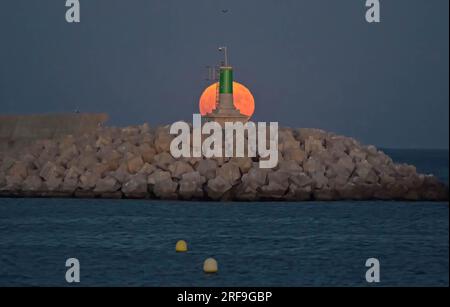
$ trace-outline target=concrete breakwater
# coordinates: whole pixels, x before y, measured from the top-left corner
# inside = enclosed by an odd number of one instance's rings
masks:
[[[0,152],[10,151],[21,148],[33,141],[39,139],[51,139],[70,134],[80,134],[93,131],[99,126],[103,125],[108,119],[108,115],[104,113],[95,114],[83,113],[68,113],[66,114],[47,114],[25,115],[16,116],[14,115],[6,115],[0,116]]]
[[[392,200],[424,200],[439,201],[448,200],[448,188],[432,175],[418,174],[414,166],[394,163],[391,158],[372,146],[365,146],[353,139],[316,129],[301,129],[279,128],[279,164],[273,169],[258,168],[258,158],[173,158],[170,153],[170,144],[174,136],[170,135],[168,126],[151,128],[146,124],[141,126],[123,128],[99,127],[90,131],[80,132],[36,140],[23,147],[19,152],[5,152],[0,155],[0,195],[24,197],[145,198],[163,199],[241,201],[266,200],[300,201],[313,200],[367,200],[371,199]]]

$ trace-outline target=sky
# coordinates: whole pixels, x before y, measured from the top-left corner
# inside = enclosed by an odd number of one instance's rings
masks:
[[[216,48],[227,45],[236,81],[245,84],[254,94],[256,107],[252,121],[278,121],[281,126],[318,128],[353,137],[364,143],[389,148],[449,148],[449,0],[381,0],[381,23],[371,25],[365,21],[366,0],[81,0],[81,23],[71,25],[65,21],[65,0],[2,0],[0,6],[0,114],[20,114],[74,112],[107,112],[110,116],[109,125],[170,124],[178,120],[192,121],[192,113],[198,113],[198,99],[207,85],[205,65],[216,65],[223,58]]]

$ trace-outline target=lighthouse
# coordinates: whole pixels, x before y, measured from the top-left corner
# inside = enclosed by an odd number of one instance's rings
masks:
[[[239,110],[235,107],[233,99],[233,68],[228,64],[227,49],[226,47],[220,47],[218,51],[223,51],[225,56],[225,60],[219,68],[219,81],[217,85],[216,98],[216,108],[212,112],[208,113],[204,116],[204,121],[214,121],[218,122],[223,127],[225,122],[247,122],[249,118],[248,116],[241,114]]]

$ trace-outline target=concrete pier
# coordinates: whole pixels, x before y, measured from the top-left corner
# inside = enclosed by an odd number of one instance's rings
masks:
[[[104,113],[65,113],[61,114],[47,114],[25,115],[0,115],[0,152],[19,148],[35,140],[42,139],[51,139],[70,134],[77,134],[77,135],[94,131],[99,126],[103,125],[108,119],[108,115]]]

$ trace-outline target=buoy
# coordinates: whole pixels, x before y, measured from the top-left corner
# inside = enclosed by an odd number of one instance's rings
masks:
[[[216,273],[218,270],[218,266],[217,261],[213,258],[209,258],[204,261],[203,269],[205,273]]]
[[[179,240],[176,244],[176,252],[187,252],[187,245],[186,241],[182,240]]]

